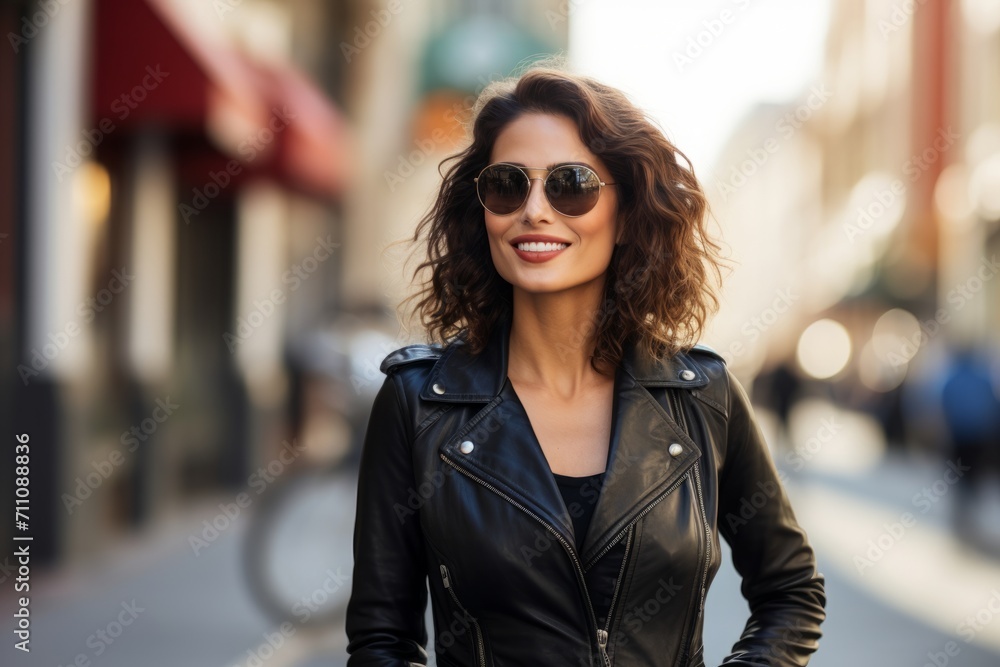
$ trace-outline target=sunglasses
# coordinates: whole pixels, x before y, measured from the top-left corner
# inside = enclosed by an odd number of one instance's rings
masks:
[[[474,178],[479,199],[484,208],[495,215],[508,215],[520,209],[528,198],[531,180],[543,180],[543,189],[550,206],[561,215],[569,217],[579,217],[591,211],[597,204],[603,186],[617,184],[603,182],[594,170],[582,164],[564,164],[551,169],[522,167],[508,163],[495,163],[484,168],[478,177]],[[533,179],[528,176],[527,169],[547,172],[545,179]]]

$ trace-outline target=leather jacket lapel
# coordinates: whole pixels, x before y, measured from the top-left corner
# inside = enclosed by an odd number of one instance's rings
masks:
[[[542,450],[536,440],[524,409],[511,389],[510,383],[506,382],[498,396],[479,412],[452,437],[440,445],[439,452],[457,467],[469,473],[487,486],[533,514],[552,527],[569,544],[575,543],[572,522]],[[473,443],[470,451],[462,450],[462,443]],[[490,528],[484,525],[483,530],[489,532]]]
[[[496,328],[484,350],[477,356],[469,354],[464,341],[464,334],[445,348],[440,357],[434,365],[420,394],[421,399],[448,402],[489,402],[499,395],[507,376],[510,325],[508,321]]]
[[[586,570],[626,525],[665,494],[701,456],[701,450],[646,389],[620,367],[617,373],[609,471],[605,478],[582,549],[582,559]],[[682,444],[682,451],[676,456],[669,452],[673,443]]]
[[[419,396],[425,400],[447,402],[485,402],[484,407],[438,447],[439,455],[492,490],[551,526],[572,550],[576,550],[572,521],[527,414],[506,377],[510,323],[499,325],[484,351],[478,356],[467,355],[461,340],[447,347],[433,367]],[[664,496],[699,458],[702,451],[646,387],[700,387],[709,382],[697,366],[681,354],[664,361],[648,360],[630,346],[615,373],[614,407],[610,447],[610,465],[579,557],[586,571],[627,525]],[[677,442],[683,449],[670,454],[670,447]]]

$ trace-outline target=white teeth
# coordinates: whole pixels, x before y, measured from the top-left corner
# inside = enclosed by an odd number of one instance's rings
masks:
[[[526,243],[521,243],[517,244],[518,249],[529,252],[542,252],[558,250],[568,247],[568,244],[562,243],[549,243],[530,242]]]

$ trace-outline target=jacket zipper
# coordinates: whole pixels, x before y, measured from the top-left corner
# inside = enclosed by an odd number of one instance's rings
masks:
[[[589,614],[595,628],[598,645],[602,657],[606,665],[611,666],[610,659],[606,651],[606,647],[608,639],[608,630],[597,627],[596,615],[587,589],[582,567],[573,546],[567,541],[548,523],[539,517],[529,509],[493,485],[477,477],[457,464],[443,453],[439,453],[439,457],[466,476],[496,493],[540,523],[555,536],[563,546],[573,561],[578,580],[583,591]],[[623,529],[595,559],[595,560],[612,548],[623,535],[627,534],[637,521],[690,477],[690,471],[688,471],[629,522],[627,526]],[[611,614],[609,609],[608,619],[610,620]],[[627,560],[623,559],[623,568]],[[616,591],[620,582],[616,582]]]
[[[694,477],[705,534],[705,557],[701,566],[702,573],[699,597],[699,606],[692,620],[691,625],[680,654],[681,658],[687,661],[687,655],[693,640],[697,620],[703,611],[706,597],[706,583],[711,557],[711,529],[707,521],[703,497],[699,463],[694,463]]]
[[[694,464],[696,486],[698,495],[702,518],[705,527],[706,543],[706,553],[702,578],[701,593],[701,598],[699,608],[699,614],[704,608],[705,599],[707,591],[705,583],[706,581],[711,559],[712,535],[712,531],[707,519],[703,496],[699,462]]]
[[[618,577],[617,578],[607,615],[605,626],[603,630],[599,631],[599,635],[602,639],[601,647],[604,660],[607,667],[611,667],[611,662],[606,649],[611,621],[613,617],[614,607],[626,567],[634,534],[634,524],[630,524],[624,553]]]
[[[486,660],[484,642],[480,626],[478,622],[465,608],[458,599],[457,595],[451,585],[450,574],[445,564],[441,563],[439,566],[444,587],[447,589],[452,599],[466,617],[471,619],[476,633],[478,646],[477,659],[477,664],[486,667]]]
[[[711,559],[712,533],[705,508],[700,471],[700,462],[695,462],[694,467],[694,475],[702,520],[705,530],[705,556],[703,565],[699,598],[699,606],[696,614],[700,616],[703,611],[706,597],[706,581]],[[676,392],[668,392],[678,422],[685,434],[690,436],[679,397]],[[692,641],[696,619],[692,623],[692,627],[681,655],[686,655]]]

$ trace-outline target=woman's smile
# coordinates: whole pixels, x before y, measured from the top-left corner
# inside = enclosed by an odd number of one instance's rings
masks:
[[[525,261],[535,263],[545,262],[559,255],[571,245],[569,242],[549,236],[533,234],[527,234],[516,237],[510,243],[518,257]]]
[[[522,244],[521,247],[515,246],[515,253],[522,259],[528,262],[538,263],[547,261],[561,254],[568,246],[563,245],[545,244]]]

